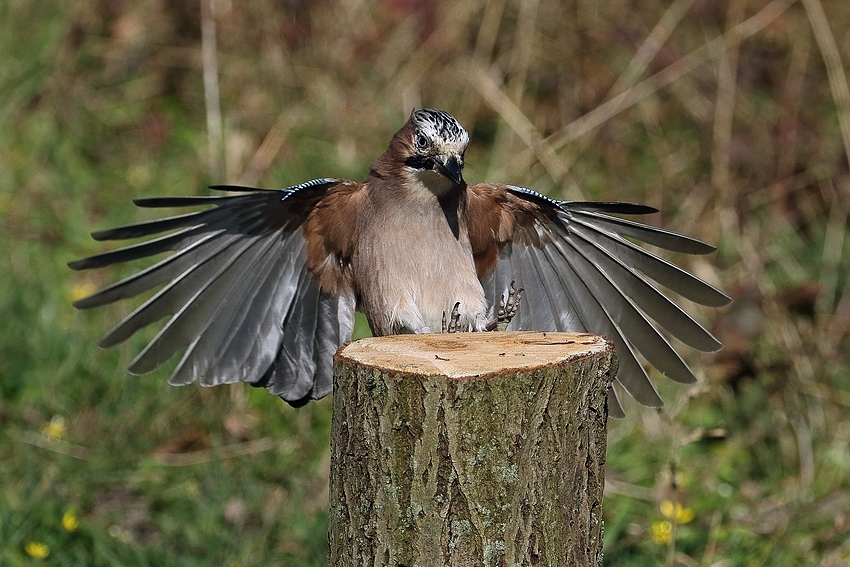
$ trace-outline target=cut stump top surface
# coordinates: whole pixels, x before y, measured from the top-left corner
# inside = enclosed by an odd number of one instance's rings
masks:
[[[337,355],[338,359],[352,361],[389,371],[425,375],[440,375],[462,379],[534,369],[604,352],[611,347],[605,338],[585,333],[542,332],[519,331],[515,332],[492,332],[441,334],[403,335],[364,338],[347,344],[341,348]]]

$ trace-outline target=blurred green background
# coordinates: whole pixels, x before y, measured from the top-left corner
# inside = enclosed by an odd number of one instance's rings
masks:
[[[627,419],[610,423],[605,510],[606,565],[753,566],[850,564],[850,300],[848,239],[850,107],[846,75],[850,53],[850,5],[844,0],[505,1],[215,0],[203,19],[201,3],[188,1],[0,2],[0,286],[0,565],[326,565],[330,406],[327,399],[296,411],[264,391],[238,386],[209,389],[167,386],[168,368],[146,377],[128,376],[123,368],[145,343],[139,335],[120,348],[101,352],[95,343],[132,305],[79,313],[69,303],[139,267],[124,266],[88,273],[71,273],[65,262],[106,249],[88,237],[91,230],[152,218],[156,211],[135,209],[132,197],[207,194],[206,184],[226,182],[279,187],[326,175],[361,179],[413,107],[432,106],[452,112],[472,134],[465,178],[521,184],[559,198],[638,201],[662,209],[650,221],[719,244],[717,255],[688,261],[689,269],[733,295],[736,303],[721,312],[697,311],[727,347],[716,355],[685,354],[702,380],[693,389],[660,381],[667,407],[654,411],[627,404]]]

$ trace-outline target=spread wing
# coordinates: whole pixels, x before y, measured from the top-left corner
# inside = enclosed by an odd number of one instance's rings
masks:
[[[667,338],[667,334],[692,347],[708,353],[723,346],[702,326],[664,294],[656,284],[699,304],[717,307],[732,301],[725,294],[675,265],[635,244],[633,240],[672,251],[689,254],[706,254],[715,250],[712,246],[686,236],[609,215],[656,213],[651,207],[621,203],[591,203],[555,201],[528,189],[504,185],[482,184],[469,187],[469,230],[478,273],[489,301],[495,305],[513,280],[525,293],[520,308],[508,329],[521,329],[593,332],[613,340],[620,362],[617,379],[627,392],[644,405],[658,407],[664,405],[637,356],[638,353],[671,379],[686,384],[696,379]],[[611,416],[623,416],[622,408],[613,391],[608,401]]]
[[[171,233],[144,242],[69,263],[73,270],[96,268],[173,251],[170,255],[150,267],[75,303],[77,308],[88,309],[128,298],[161,286],[153,296],[111,330],[99,343],[104,348],[124,341],[139,330],[167,316],[171,318],[127,369],[133,374],[149,373],[183,350],[182,358],[170,378],[171,384],[186,384],[197,381],[206,386],[242,381],[264,387],[295,406],[323,397],[332,390],[332,356],[340,345],[350,339],[354,323],[355,295],[339,263],[327,260],[346,252],[346,225],[335,226],[333,233],[324,234],[328,225],[325,203],[338,199],[356,199],[360,184],[338,179],[319,179],[281,190],[262,190],[225,186],[213,187],[241,194],[203,197],[152,198],[134,201],[139,207],[182,207],[214,205],[206,210],[92,233],[95,240],[122,240]],[[318,236],[308,243],[307,233]]]

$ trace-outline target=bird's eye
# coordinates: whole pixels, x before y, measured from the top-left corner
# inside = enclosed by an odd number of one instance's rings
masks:
[[[414,142],[415,148],[418,150],[423,150],[427,148],[428,142],[426,137],[422,133],[418,133],[415,135]]]

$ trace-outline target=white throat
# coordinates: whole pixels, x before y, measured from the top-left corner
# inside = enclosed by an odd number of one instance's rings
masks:
[[[421,170],[405,167],[404,173],[409,185],[415,193],[420,194],[424,197],[431,195],[439,197],[447,194],[458,187],[456,184],[442,175],[432,170]]]

